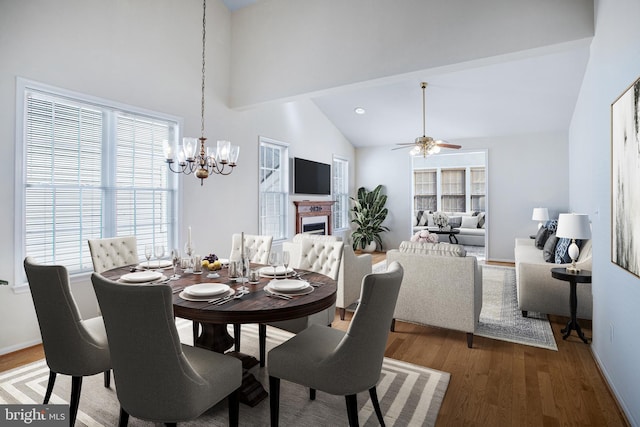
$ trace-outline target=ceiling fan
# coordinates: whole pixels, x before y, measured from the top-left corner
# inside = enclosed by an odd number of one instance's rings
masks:
[[[429,136],[426,136],[425,123],[426,119],[425,106],[425,90],[427,85],[426,81],[421,83],[422,93],[423,115],[423,136],[417,137],[413,143],[397,143],[401,146],[393,149],[394,150],[406,148],[412,148],[410,154],[413,156],[421,154],[425,157],[439,152],[441,148],[460,149],[461,145],[450,144],[441,140],[436,140]]]

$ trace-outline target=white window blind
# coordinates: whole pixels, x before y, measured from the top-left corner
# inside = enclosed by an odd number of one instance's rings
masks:
[[[333,208],[333,230],[344,229],[349,227],[349,165],[348,160],[334,157],[332,170],[333,176],[333,197],[335,202]]]
[[[433,211],[437,210],[437,170],[414,170],[414,210]]]
[[[87,243],[88,239],[133,235],[138,239],[138,252],[142,256],[145,243],[169,245],[174,235],[175,217],[176,180],[168,177],[162,149],[164,140],[174,140],[178,132],[177,121],[124,110],[118,107],[85,99],[80,95],[53,91],[49,88],[43,89],[37,84],[26,84],[19,91],[23,101],[22,136],[18,142],[16,154],[23,169],[22,178],[17,185],[21,186],[22,203],[15,209],[25,220],[18,221],[21,231],[16,246],[21,252],[19,256],[34,256],[39,263],[65,265],[71,275],[93,270]]]
[[[464,212],[466,208],[465,205],[465,169],[443,169],[441,172],[441,182],[442,196],[441,200],[442,206],[442,210],[450,212]]]
[[[260,212],[259,227],[260,235],[272,235],[274,240],[283,240],[287,238],[287,230],[286,226],[288,214],[287,206],[288,194],[288,184],[289,180],[287,163],[288,159],[288,148],[286,144],[266,138],[260,137],[259,175]]]
[[[486,208],[485,203],[485,193],[486,183],[485,172],[485,168],[470,168],[471,186],[471,210],[476,211],[485,211]]]

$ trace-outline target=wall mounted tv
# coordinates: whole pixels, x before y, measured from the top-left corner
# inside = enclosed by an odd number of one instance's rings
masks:
[[[317,162],[300,158],[294,158],[294,194],[331,195],[331,165]]]

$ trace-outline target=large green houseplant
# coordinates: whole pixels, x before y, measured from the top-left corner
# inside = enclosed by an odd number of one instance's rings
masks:
[[[351,210],[352,214],[352,218],[351,222],[356,224],[356,228],[352,234],[352,245],[354,250],[359,249],[365,249],[371,242],[375,242],[378,248],[382,250],[382,242],[380,234],[385,231],[389,231],[388,227],[382,225],[388,214],[388,210],[385,206],[388,197],[382,193],[382,185],[378,185],[374,190],[368,191],[363,187],[359,187],[356,198],[350,197],[354,204]]]

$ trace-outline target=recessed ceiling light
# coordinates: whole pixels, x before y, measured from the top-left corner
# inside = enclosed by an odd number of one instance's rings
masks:
[[[358,107],[354,109],[354,112],[357,114],[362,115],[366,113],[366,111],[365,109],[361,107]]]

